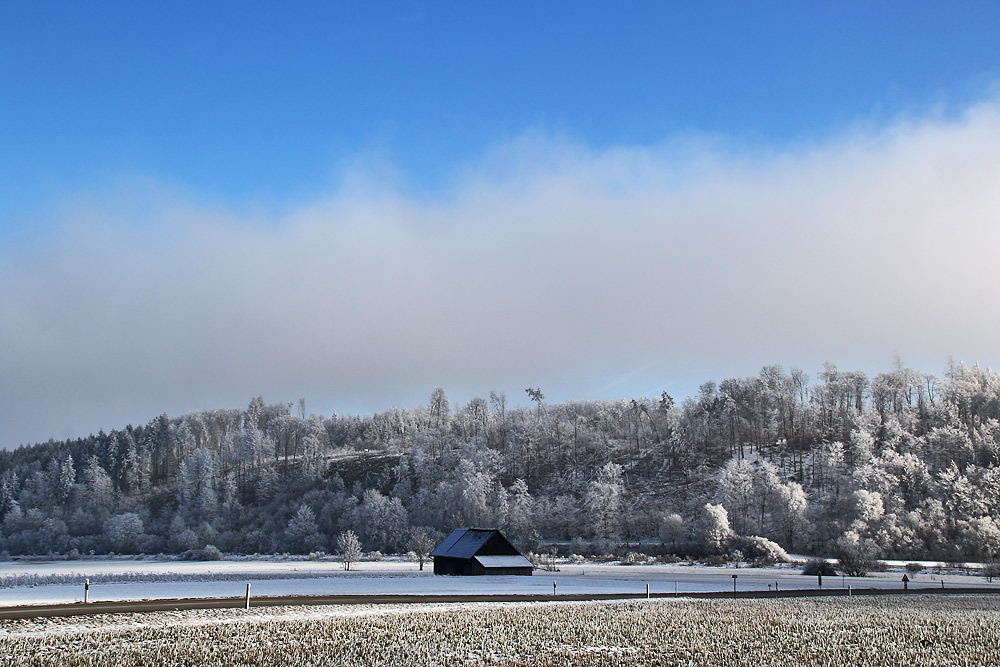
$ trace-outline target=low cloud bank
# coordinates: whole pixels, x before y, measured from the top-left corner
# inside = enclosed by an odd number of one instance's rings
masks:
[[[1000,103],[974,105],[959,116],[912,119],[874,130],[857,130],[816,145],[781,150],[733,149],[694,139],[650,147],[591,148],[530,134],[497,150],[455,178],[453,189],[435,199],[380,185],[377,171],[325,197],[272,214],[227,210],[150,185],[126,185],[58,208],[58,232],[33,245],[0,251],[0,406],[0,445],[8,446],[144,422],[160,412],[243,405],[255,394],[276,402],[306,396],[312,409],[350,411],[421,403],[436,384],[461,400],[496,389],[522,395],[524,386],[541,386],[551,399],[627,396],[662,389],[686,392],[699,381],[755,372],[764,363],[798,364],[811,373],[827,358],[843,366],[887,368],[894,352],[927,371],[941,369],[948,355],[991,364],[1000,330],[1000,272],[994,251],[1000,244]]]

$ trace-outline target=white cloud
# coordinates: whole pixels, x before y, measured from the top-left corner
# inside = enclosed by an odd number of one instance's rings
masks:
[[[436,384],[464,394],[542,386],[553,399],[592,396],[602,388],[621,395],[679,384],[753,372],[766,363],[798,364],[812,372],[826,358],[843,366],[886,365],[897,350],[911,363],[943,365],[948,354],[989,363],[1000,331],[1000,272],[993,256],[1000,237],[1000,104],[983,103],[956,118],[930,117],[846,134],[816,145],[781,150],[733,149],[697,138],[655,146],[597,150],[532,134],[500,148],[458,177],[448,195],[432,200],[377,186],[377,174],[344,182],[360,184],[276,214],[225,210],[149,185],[126,185],[59,209],[60,233],[33,247],[0,254],[0,365],[1,445],[67,436],[144,421],[158,413],[244,404],[256,393],[277,401],[306,396],[314,409],[374,408],[420,403]]]

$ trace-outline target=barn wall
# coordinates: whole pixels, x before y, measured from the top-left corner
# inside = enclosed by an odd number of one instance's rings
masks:
[[[478,555],[520,555],[520,552],[514,547],[498,532],[487,540],[485,544],[477,552]]]
[[[458,575],[463,574],[463,560],[437,556],[434,556],[434,573],[438,575]]]
[[[507,567],[505,568],[490,568],[485,570],[484,574],[493,575],[511,575],[532,576],[533,568],[529,567]]]

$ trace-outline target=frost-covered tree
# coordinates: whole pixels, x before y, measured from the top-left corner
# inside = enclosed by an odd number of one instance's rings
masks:
[[[341,560],[345,570],[350,570],[351,564],[360,560],[362,553],[361,543],[356,534],[352,530],[348,530],[339,534],[337,539],[336,546],[337,553]]]
[[[310,430],[303,436],[301,446],[301,474],[304,481],[311,482],[321,478],[323,471],[323,464],[324,448],[320,432],[317,424],[311,424]]]
[[[0,478],[0,520],[14,506],[20,504],[17,500],[17,492],[18,486],[16,473],[9,471]]]
[[[534,515],[535,511],[535,503],[524,480],[519,478],[508,488],[508,503],[507,520],[505,526],[505,535],[519,548],[528,540],[535,529]]]
[[[732,533],[729,523],[728,515],[724,507],[719,504],[706,503],[702,508],[701,515],[701,543],[706,552],[712,554],[718,554],[723,552]]]
[[[370,549],[379,550],[396,551],[402,546],[406,536],[409,523],[407,512],[398,498],[388,498],[375,489],[366,489],[363,493],[360,508],[362,532]]]
[[[416,554],[418,561],[420,570],[424,570],[424,564],[430,553],[435,547],[438,540],[433,536],[431,531],[427,527],[419,526],[411,530],[407,544],[408,548]]]
[[[541,388],[530,388],[530,387],[525,390],[530,400],[536,404],[536,421],[540,421],[542,405],[545,398]]]
[[[985,516],[967,520],[960,520],[957,524],[956,531],[961,542],[964,546],[964,555],[966,559],[981,562],[988,562],[1000,557],[1000,529],[992,517]]]
[[[289,547],[295,553],[306,553],[321,548],[322,539],[320,536],[314,512],[308,504],[302,504],[288,522],[285,533]]]
[[[849,530],[836,540],[835,547],[835,552],[842,570],[847,576],[860,577],[866,576],[878,564],[879,550],[877,544],[872,540],[861,536],[857,531]]]
[[[787,549],[795,549],[797,545],[804,544],[808,538],[807,534],[809,527],[807,516],[808,500],[802,485],[797,482],[789,482],[777,488],[775,512],[777,538]]]
[[[746,534],[754,498],[754,472],[753,465],[744,458],[735,457],[730,459],[722,469],[720,475],[719,486],[722,504],[728,511],[728,515],[733,516],[733,528],[737,534]]]
[[[439,386],[434,389],[430,395],[428,408],[430,412],[432,427],[440,427],[446,424],[450,418],[451,414],[450,404],[443,388]]]
[[[622,519],[624,487],[622,466],[614,463],[607,463],[598,470],[593,480],[587,485],[585,505],[592,532],[596,538],[604,540],[614,540],[619,537]]]
[[[683,542],[685,537],[686,525],[683,517],[677,513],[670,513],[662,518],[658,531],[658,535],[663,542],[672,551],[676,553]]]
[[[73,459],[70,454],[59,460],[52,460],[49,470],[49,474],[51,494],[56,503],[66,502],[73,490],[76,478]]]
[[[113,516],[104,523],[104,534],[112,551],[120,553],[135,553],[140,549],[146,537],[142,520],[138,514],[129,512]]]
[[[42,549],[46,550],[50,553],[64,553],[69,550],[70,537],[68,532],[66,523],[62,520],[57,518],[49,517],[43,523],[39,530],[39,538]]]
[[[170,524],[167,543],[170,550],[175,553],[181,553],[190,550],[195,549],[199,546],[199,542],[197,533],[186,525],[183,519],[178,515],[173,518]]]
[[[97,456],[90,456],[81,476],[86,503],[89,508],[103,519],[107,518],[112,508],[114,497],[114,490],[111,478],[100,464]]]
[[[218,458],[215,452],[204,448],[198,448],[192,452],[188,458],[180,464],[177,477],[178,496],[180,509],[189,522],[195,524],[214,521],[217,515],[219,502],[216,487],[218,483],[219,467]]]

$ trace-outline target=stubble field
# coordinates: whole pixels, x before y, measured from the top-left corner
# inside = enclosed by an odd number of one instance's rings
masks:
[[[434,605],[387,608],[366,607],[332,608],[315,607],[187,612],[3,622],[0,626],[0,663],[13,666],[58,665],[436,665],[804,665],[1000,665],[1000,606],[994,596],[916,596],[751,600],[677,600],[601,603],[567,603]]]

